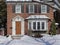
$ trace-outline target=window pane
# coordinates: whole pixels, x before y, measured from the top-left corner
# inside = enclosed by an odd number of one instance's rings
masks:
[[[36,22],[33,22],[33,29],[36,29]]]
[[[29,22],[29,29],[31,29],[31,22]]]
[[[40,22],[37,22],[37,28],[39,31],[40,27]]]
[[[41,13],[46,13],[47,12],[47,8],[46,5],[41,5]]]
[[[16,13],[21,13],[21,5],[16,5]]]
[[[34,5],[29,5],[29,13],[34,13]]]
[[[45,12],[45,6],[42,6],[41,10],[43,11],[41,12]]]
[[[44,29],[44,22],[42,22],[42,29]]]

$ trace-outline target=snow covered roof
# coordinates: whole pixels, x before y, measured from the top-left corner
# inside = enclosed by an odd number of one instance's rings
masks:
[[[6,0],[9,1],[33,1],[31,0]],[[36,1],[45,1],[43,0],[33,0]],[[53,1],[51,0],[45,0],[48,1]]]
[[[37,19],[35,18],[40,19],[41,18],[42,19],[46,19],[50,18],[45,15],[32,15],[26,18],[27,19]]]

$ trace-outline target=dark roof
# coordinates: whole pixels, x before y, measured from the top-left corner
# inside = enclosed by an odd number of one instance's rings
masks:
[[[31,3],[35,1],[5,1],[8,3],[22,3],[26,2],[27,3]],[[53,1],[51,1],[46,2],[49,3]]]
[[[28,3],[32,3],[32,1],[5,1],[8,3],[26,3],[24,2]]]

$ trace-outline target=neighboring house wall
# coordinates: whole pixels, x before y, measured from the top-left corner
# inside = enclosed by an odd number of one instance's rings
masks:
[[[40,8],[37,8],[37,12],[36,13],[32,13],[32,14],[30,12],[30,14],[25,11],[27,11],[26,4],[30,4],[29,3],[25,3],[24,1],[23,5],[24,3],[24,12],[22,13],[14,13],[13,10],[14,8],[12,7],[18,3],[7,3],[7,33],[8,35],[12,34],[12,22],[13,20],[12,19],[18,15],[19,16],[23,18],[24,18],[24,31],[26,35],[28,32],[28,21],[29,20],[25,19],[31,15],[46,15],[48,17],[50,17],[48,18],[52,21],[54,16],[53,13],[53,9],[49,7],[48,10],[48,12],[46,13],[39,13],[38,10],[42,10]],[[50,23],[52,22],[48,21],[48,32],[50,29]],[[40,6],[41,4],[36,3],[37,5],[37,7]],[[32,3],[34,2],[29,2]],[[21,4],[21,3],[20,2],[20,4]]]

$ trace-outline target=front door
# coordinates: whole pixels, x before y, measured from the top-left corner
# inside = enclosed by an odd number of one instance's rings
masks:
[[[16,21],[16,32],[17,36],[19,34],[21,34],[21,21]]]

